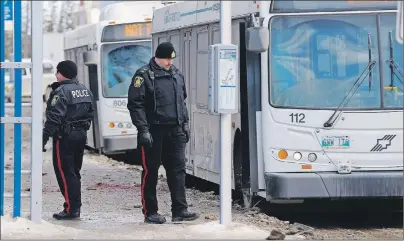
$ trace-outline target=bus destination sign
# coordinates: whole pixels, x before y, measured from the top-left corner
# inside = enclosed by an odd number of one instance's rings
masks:
[[[150,22],[146,23],[137,23],[119,24],[106,26],[103,31],[102,37],[101,40],[103,42],[112,42],[119,41],[134,40],[150,38],[152,26]]]

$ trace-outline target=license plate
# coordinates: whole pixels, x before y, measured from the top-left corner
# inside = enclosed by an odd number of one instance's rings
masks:
[[[348,136],[327,136],[322,138],[322,146],[323,148],[332,149],[345,149],[350,147],[350,140]]]

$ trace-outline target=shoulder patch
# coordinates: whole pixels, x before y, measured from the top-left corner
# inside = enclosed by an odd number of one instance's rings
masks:
[[[59,99],[59,96],[58,95],[54,95],[54,97],[53,97],[51,102],[51,106],[55,106]]]
[[[134,80],[134,86],[135,88],[139,88],[142,84],[144,81],[145,80],[141,77],[140,76],[136,76]]]

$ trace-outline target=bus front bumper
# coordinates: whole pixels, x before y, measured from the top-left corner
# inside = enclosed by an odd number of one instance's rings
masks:
[[[112,136],[104,137],[103,140],[103,152],[106,153],[113,153],[124,152],[130,150],[136,149],[137,147],[137,135],[122,135],[118,136]]]
[[[396,197],[403,197],[403,171],[380,171],[376,172],[353,172],[349,174],[340,174],[333,172],[305,173],[265,173],[266,192],[267,200],[276,199],[300,199],[323,198],[354,198],[367,197],[371,198]]]

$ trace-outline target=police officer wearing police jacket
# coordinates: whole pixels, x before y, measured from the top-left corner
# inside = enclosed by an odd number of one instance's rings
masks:
[[[53,214],[54,219],[74,219],[80,217],[81,199],[81,178],[80,171],[82,166],[84,150],[87,138],[86,133],[90,126],[93,117],[92,94],[84,85],[80,84],[76,78],[77,74],[77,67],[74,62],[68,60],[60,62],[57,66],[57,70],[56,75],[57,81],[52,84],[52,91],[47,102],[46,113],[46,120],[43,131],[43,147],[45,152],[45,146],[50,137],[52,137],[53,145],[53,163],[54,169],[60,190],[65,200],[63,211]]]
[[[171,63],[176,56],[175,50],[172,44],[168,42],[163,42],[157,48],[154,56],[148,64],[137,70],[129,87],[127,108],[129,109],[132,121],[138,131],[138,145],[141,155],[143,169],[142,174],[141,189],[143,212],[146,223],[165,223],[166,219],[158,213],[158,204],[156,194],[159,164],[162,163],[165,169],[172,202],[171,208],[172,216],[172,221],[190,221],[198,218],[199,214],[188,211],[185,190],[185,148],[190,138],[189,119],[187,108],[185,102],[187,95],[183,74]]]

